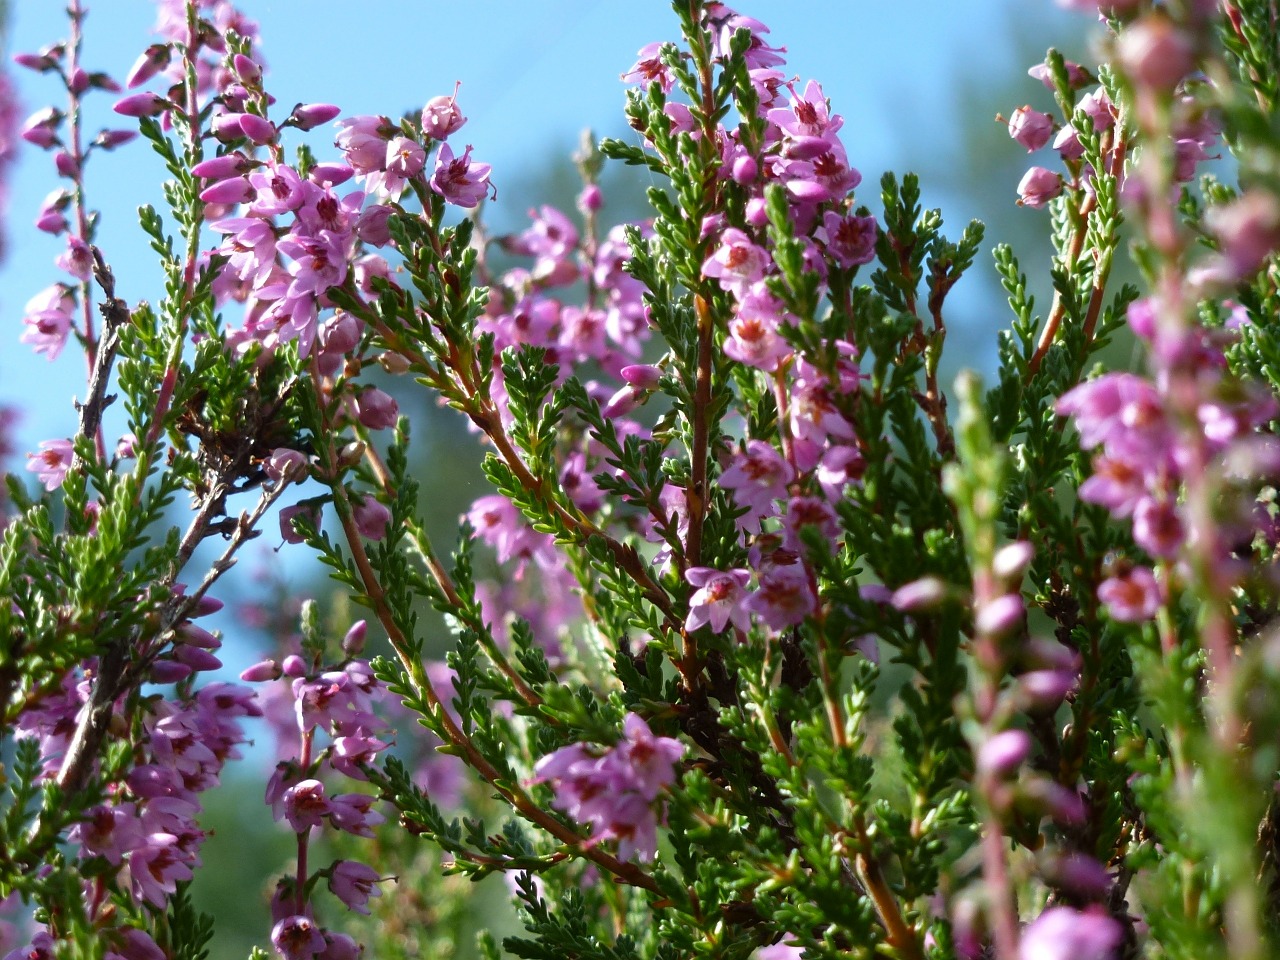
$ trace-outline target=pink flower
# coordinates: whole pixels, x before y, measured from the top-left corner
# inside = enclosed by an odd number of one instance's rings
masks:
[[[735,504],[748,510],[747,514],[738,520],[739,525],[749,529],[753,526],[758,529],[762,519],[776,515],[777,511],[775,501],[786,496],[788,484],[795,478],[795,471],[771,444],[760,440],[749,440],[745,453],[737,455],[731,466],[719,477],[719,486],[732,491]]]
[[[39,442],[40,453],[28,455],[27,468],[35,472],[47,491],[52,491],[61,486],[70,467],[74,454],[73,445],[69,439],[54,439]]]
[[[834,211],[827,211],[824,215],[823,224],[815,234],[825,243],[827,251],[841,268],[846,269],[869,262],[874,258],[878,231],[877,222],[874,217],[842,216]]]
[[[387,144],[396,129],[384,116],[355,116],[338,121],[339,132],[334,143],[343,152],[346,162],[355,170],[358,177],[381,171],[385,164]]]
[[[625,83],[640,84],[646,86],[656,81],[664,94],[669,93],[674,85],[674,78],[666,64],[660,59],[664,43],[652,42],[642,47],[637,54],[637,60],[628,71],[621,75],[621,80]]]
[[[699,588],[690,598],[688,615],[685,624],[686,631],[694,631],[705,625],[710,624],[712,631],[718,633],[724,630],[727,623],[731,621],[737,629],[744,631],[750,629],[750,619],[743,605],[745,590],[750,581],[750,572],[744,569],[735,569],[723,571],[705,567],[694,567],[686,570],[685,577],[690,584]]]
[[[296,833],[303,833],[311,828],[320,826],[324,817],[331,813],[332,805],[325,795],[325,788],[321,781],[314,779],[306,779],[288,788],[276,806],[276,819],[285,818]]]
[[[447,97],[442,95],[431,98],[424,107],[421,116],[422,133],[433,140],[443,141],[467,122],[455,102],[460,84],[456,84],[454,93]]]
[[[1124,574],[1107,579],[1098,588],[1098,597],[1106,606],[1111,617],[1120,622],[1138,623],[1152,619],[1159,609],[1161,601],[1161,590],[1150,568],[1137,565]]]
[[[51,362],[58,357],[65,345],[73,324],[72,312],[77,303],[70,293],[69,288],[62,284],[54,284],[30,299],[27,303],[22,320],[26,328],[19,337],[21,342],[31,344],[36,353],[46,354]]]
[[[740,299],[745,295],[749,286],[763,277],[769,262],[768,254],[764,249],[754,243],[739,229],[731,227],[725,230],[721,238],[721,245],[703,264],[702,272],[705,277],[718,279],[720,286]]]
[[[776,632],[800,624],[817,606],[806,570],[802,564],[794,562],[788,564],[768,563],[760,571],[758,588],[746,601],[744,608],[760,617],[763,622]]]
[[[398,417],[398,405],[392,397],[380,389],[371,387],[361,392],[354,401],[354,408],[357,419],[365,427],[376,430],[395,427]]]
[[[384,505],[372,497],[365,497],[352,506],[356,526],[361,535],[373,541],[379,541],[384,538],[391,520],[390,510]]]
[[[1017,188],[1019,205],[1035,208],[1043,207],[1052,199],[1060,194],[1063,188],[1062,179],[1059,174],[1040,166],[1033,166],[1024,175]]]
[[[1047,144],[1053,132],[1053,121],[1049,116],[1033,109],[1028,105],[1016,108],[1008,123],[1008,130],[1011,137],[1030,152],[1034,152]]]
[[[471,144],[466,147],[463,156],[455,158],[452,148],[446,143],[439,148],[435,169],[430,184],[431,189],[450,203],[466,208],[473,208],[482,200],[492,187],[489,181],[492,167],[488,164],[473,164],[471,160]]]

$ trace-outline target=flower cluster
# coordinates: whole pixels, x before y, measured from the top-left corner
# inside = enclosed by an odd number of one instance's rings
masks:
[[[622,739],[614,747],[602,750],[588,743],[574,743],[538,760],[534,782],[551,782],[555,793],[554,804],[581,823],[591,826],[591,842],[617,841],[618,857],[625,861],[636,855],[642,860],[652,860],[657,848],[657,830],[661,817],[659,796],[677,780],[675,766],[686,750],[677,739],[655,736],[644,719],[634,712],[624,718]]]

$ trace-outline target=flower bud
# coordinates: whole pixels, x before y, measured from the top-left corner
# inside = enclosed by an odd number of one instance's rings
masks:
[[[346,656],[351,657],[359,656],[365,646],[367,634],[367,622],[362,619],[354,623],[345,634],[341,644],[341,649]]]
[[[116,102],[113,107],[114,112],[125,116],[136,117],[154,117],[172,108],[173,104],[168,100],[152,92],[142,92],[127,96]]]
[[[180,682],[190,676],[194,671],[191,666],[169,659],[156,659],[151,666],[150,679],[154,683],[164,685]]]
[[[599,212],[604,205],[602,192],[596,184],[587,184],[579,194],[577,198],[577,208],[585,214]]]
[[[273,659],[267,659],[252,665],[241,672],[240,679],[249,683],[272,681],[280,678],[283,674],[280,664]]]
[[[307,668],[306,663],[302,657],[296,654],[292,654],[285,657],[281,665],[281,670],[284,675],[295,679],[307,676]]]
[[[360,423],[370,429],[387,429],[395,426],[398,418],[398,406],[394,398],[378,388],[370,388],[361,392],[356,398],[354,404],[356,416]]]
[[[983,604],[976,613],[974,623],[977,633],[987,635],[1000,635],[1010,632],[1022,621],[1024,614],[1023,602],[1020,595],[1011,593],[1000,596]]]
[[[910,613],[925,611],[935,608],[946,599],[949,591],[947,584],[937,577],[927,576],[906,584],[894,591],[890,602],[898,611]]]
[[[286,122],[304,131],[309,131],[320,125],[335,119],[342,111],[338,106],[326,103],[297,104]]]
[[[381,541],[386,535],[387,529],[391,520],[391,513],[387,507],[372,497],[364,497],[354,508],[353,513],[356,526],[361,535],[373,541]]]
[[[995,575],[1003,580],[1009,581],[1020,580],[1028,567],[1033,557],[1034,551],[1030,543],[1023,541],[1017,541],[1006,545],[997,551],[992,562],[992,570]]]
[[[148,47],[133,65],[126,77],[125,86],[131,90],[142,85],[168,66],[171,55],[171,48],[168,44],[158,43]]]
[[[979,773],[1002,779],[1010,778],[1029,756],[1033,745],[1029,734],[1019,728],[1000,731],[980,746],[976,760],[976,768]]]

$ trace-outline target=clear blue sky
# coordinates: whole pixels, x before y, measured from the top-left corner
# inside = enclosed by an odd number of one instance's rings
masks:
[[[495,214],[508,222],[540,199],[500,188],[519,179],[529,164],[540,170],[553,153],[570,154],[583,127],[619,134],[624,87],[617,79],[648,41],[675,38],[675,18],[662,0],[493,0],[441,3],[430,0],[243,0],[240,7],[259,22],[270,69],[269,87],[283,106],[298,101],[332,101],[349,113],[400,113],[463,82],[460,101],[470,121],[463,134],[479,159],[492,163],[500,194]],[[1026,69],[1007,53],[1007,38],[1015,31],[1047,36],[1064,25],[1050,0],[903,0],[890,4],[853,0],[743,0],[738,8],[771,26],[773,43],[788,46],[788,69],[803,79],[815,76],[846,121],[844,137],[853,161],[868,176],[867,199],[880,172],[919,162],[905,151],[927,136],[942,150],[951,149],[960,119],[953,116],[952,74],[1008,76]],[[74,420],[71,398],[83,385],[82,362],[72,348],[52,365],[17,342],[26,299],[60,277],[52,262],[62,243],[28,227],[41,200],[55,184],[47,154],[29,148],[19,162],[9,216],[10,255],[0,271],[0,400],[29,408],[19,438],[29,451],[39,439],[70,434]],[[90,200],[104,212],[100,241],[129,301],[155,296],[153,271],[136,225],[136,207],[155,198],[158,159],[144,148],[123,150],[90,170]],[[90,0],[85,65],[121,77],[150,38],[155,9],[149,0]],[[13,0],[8,53],[37,48],[65,35],[64,4],[50,0]],[[49,79],[20,70],[20,95],[29,113],[58,96]],[[111,97],[102,95],[90,122],[116,125],[107,114]],[[958,219],[983,214],[958,198]]]

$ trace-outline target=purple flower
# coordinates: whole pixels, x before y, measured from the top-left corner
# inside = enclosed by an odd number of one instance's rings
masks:
[[[692,567],[685,572],[686,581],[699,588],[691,597],[689,603],[689,613],[685,622],[685,630],[692,631],[709,624],[713,632],[718,633],[724,630],[728,622],[732,621],[735,627],[744,631],[750,629],[750,619],[742,604],[745,598],[745,590],[750,580],[750,572],[744,569],[722,571],[705,567]]]
[[[1078,911],[1069,907],[1052,907],[1045,911],[1022,930],[1017,960],[1113,960],[1123,939],[1123,928],[1119,922],[1100,910]]]
[[[326,948],[326,942],[320,930],[313,920],[306,916],[297,915],[287,917],[276,923],[272,930],[271,937],[272,943],[285,960],[311,960]]]
[[[488,164],[473,164],[471,160],[471,145],[467,145],[461,157],[455,157],[452,148],[446,143],[440,146],[433,175],[430,182],[431,189],[450,203],[466,208],[473,208],[482,200],[492,187],[489,181],[492,167]]]
[[[312,828],[320,826],[323,818],[331,812],[332,806],[325,794],[325,788],[321,781],[314,779],[306,779],[286,789],[275,811],[277,819],[285,818],[295,833],[303,833]]]
[[[370,912],[367,903],[371,896],[381,896],[382,892],[376,885],[381,879],[378,873],[367,865],[352,860],[339,860],[334,866],[328,880],[329,889],[350,909],[367,916]]]

